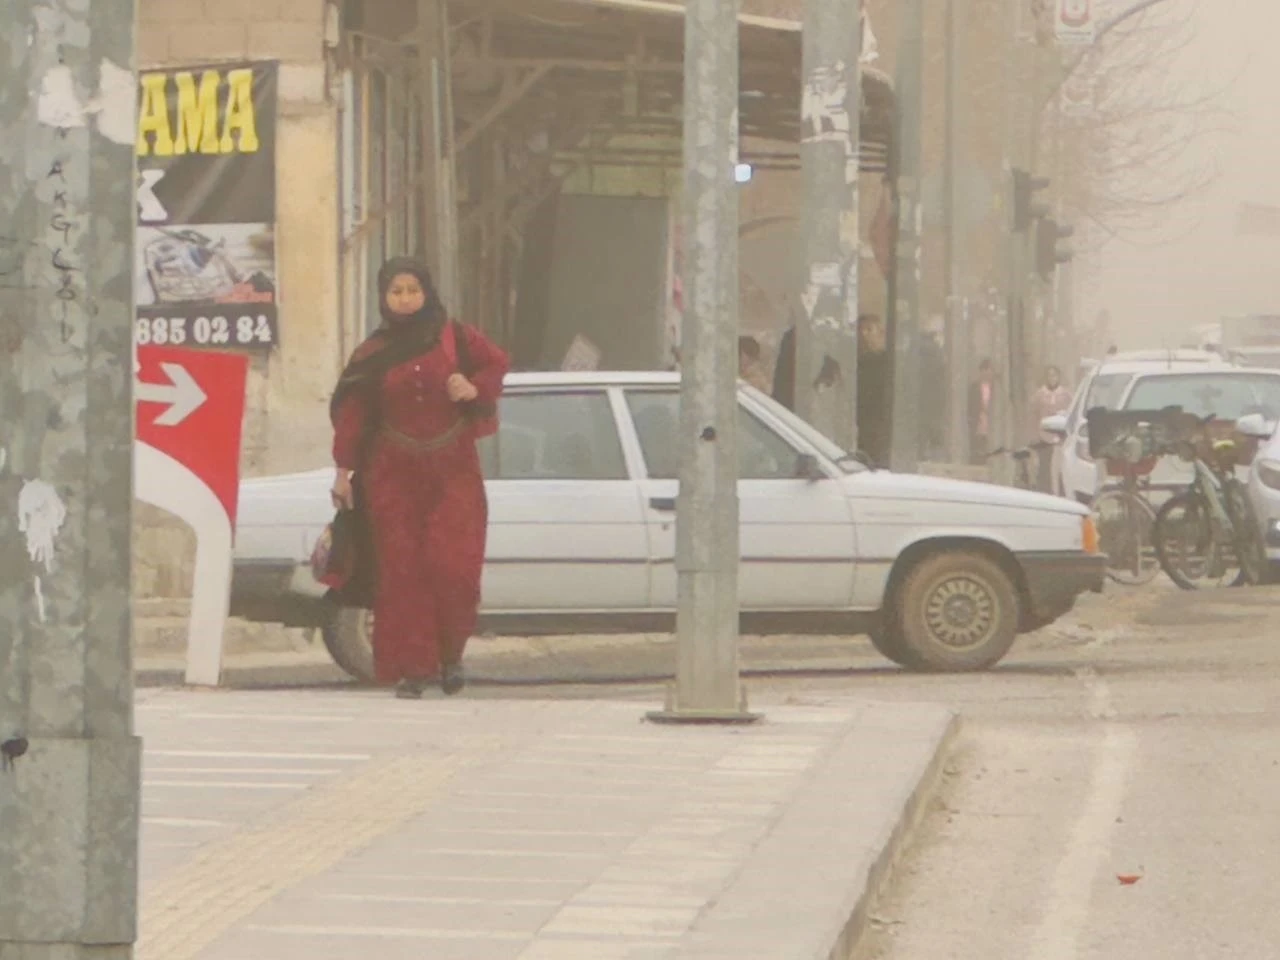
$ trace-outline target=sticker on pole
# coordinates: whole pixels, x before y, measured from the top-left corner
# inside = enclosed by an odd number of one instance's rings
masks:
[[[1070,46],[1087,46],[1093,44],[1097,38],[1096,0],[1055,0],[1054,25],[1055,38],[1059,44]]]

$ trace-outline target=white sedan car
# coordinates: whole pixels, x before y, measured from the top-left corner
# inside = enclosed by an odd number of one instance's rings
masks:
[[[919,670],[954,671],[988,669],[1006,654],[1018,634],[1044,627],[1071,609],[1081,592],[1102,590],[1105,566],[1087,508],[1068,500],[992,485],[872,470],[765,395],[743,384],[739,392],[740,593],[743,631],[758,634],[869,634],[879,651],[900,665]],[[511,635],[671,631],[677,598],[676,541],[678,375],[663,373],[520,373],[508,377],[499,434],[481,444],[491,510],[481,629]],[[247,481],[241,487],[232,613],[250,619],[319,628],[337,664],[360,679],[372,674],[368,613],[335,607],[311,575],[308,561],[314,544],[332,518],[329,494],[333,473],[330,469]]]

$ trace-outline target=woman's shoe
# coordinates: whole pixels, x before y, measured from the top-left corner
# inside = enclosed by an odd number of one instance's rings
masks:
[[[446,665],[441,672],[441,688],[446,696],[453,696],[461,692],[466,684],[465,675],[461,664]]]
[[[421,699],[426,689],[426,684],[420,681],[407,679],[401,681],[397,686],[395,692],[396,699]]]

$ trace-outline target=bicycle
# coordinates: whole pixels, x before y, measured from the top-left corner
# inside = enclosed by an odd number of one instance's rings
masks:
[[[1194,434],[1176,443],[1175,453],[1193,466],[1195,476],[1189,487],[1164,503],[1156,515],[1153,539],[1161,568],[1180,589],[1197,590],[1202,580],[1233,586],[1256,585],[1265,581],[1268,563],[1264,539],[1246,489],[1234,474],[1241,457],[1240,444],[1233,438],[1213,439],[1208,430],[1213,415],[1198,421]]]
[[[1043,441],[1037,441],[1026,446],[1016,448],[1000,447],[985,454],[984,458],[987,462],[998,456],[1007,455],[1011,456],[1015,465],[1014,486],[1019,489],[1033,491],[1037,489],[1036,485],[1032,476],[1030,466],[1033,455],[1042,454],[1044,450],[1052,450],[1056,444]]]
[[[1032,490],[1032,480],[1030,472],[1030,462],[1033,451],[1029,447],[1016,448],[1000,447],[985,454],[984,459],[988,462],[999,456],[1010,455],[1015,464],[1014,486],[1020,489]]]
[[[1145,495],[1150,475],[1158,460],[1157,432],[1150,421],[1139,421],[1130,429],[1110,438],[1099,451],[1099,459],[1104,465],[1108,476],[1119,479],[1120,485],[1104,489],[1091,503],[1099,534],[1100,551],[1107,556],[1107,574],[1113,581],[1126,586],[1139,586],[1151,582],[1160,571],[1160,565],[1152,547],[1152,533],[1157,514]]]

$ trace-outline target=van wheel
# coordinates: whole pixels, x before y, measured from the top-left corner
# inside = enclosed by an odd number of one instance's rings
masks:
[[[1016,638],[1021,617],[1019,595],[1010,577],[996,562],[979,553],[959,551],[938,553],[924,559],[908,572],[897,594],[897,640],[909,669],[937,672],[966,672],[990,669],[1008,653]]]
[[[372,640],[373,615],[371,611],[359,608],[345,607],[336,607],[321,629],[323,643],[336,665],[358,681],[368,683],[374,681],[374,668]]]

